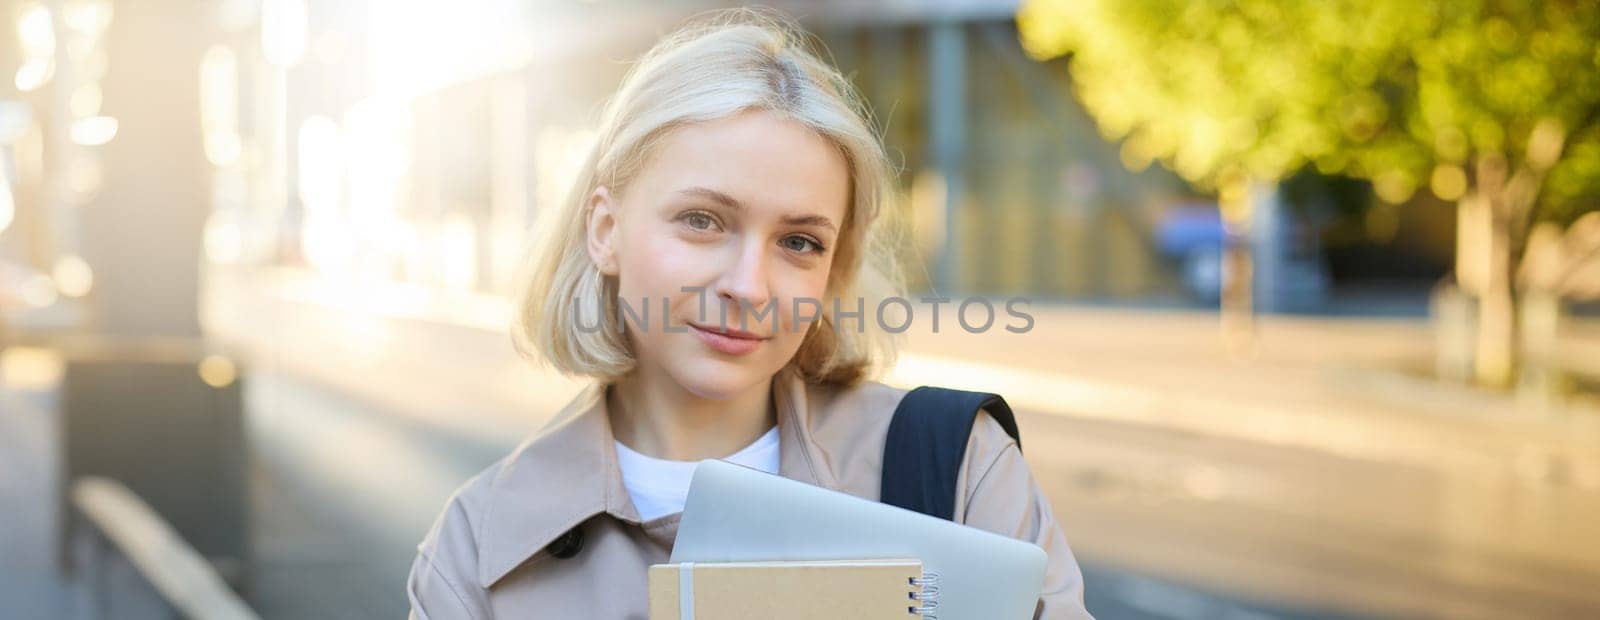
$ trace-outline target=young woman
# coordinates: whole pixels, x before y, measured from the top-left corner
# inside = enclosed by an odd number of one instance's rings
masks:
[[[421,544],[407,584],[414,618],[646,618],[648,565],[668,561],[695,461],[720,458],[876,501],[887,426],[904,392],[867,379],[893,355],[871,315],[835,315],[796,300],[815,300],[830,311],[836,298],[847,313],[895,292],[895,271],[877,239],[891,175],[880,141],[844,77],[811,53],[793,26],[743,11],[719,14],[666,38],[636,64],[606,108],[599,134],[569,198],[551,218],[512,332],[520,350],[593,382],[540,432],[460,488]],[[958,477],[954,520],[1040,545],[1050,559],[1036,618],[1085,618],[1081,572],[1015,441],[988,415],[978,415]]]

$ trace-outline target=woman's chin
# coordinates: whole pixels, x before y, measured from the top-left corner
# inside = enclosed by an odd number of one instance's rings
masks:
[[[704,398],[719,399],[729,398],[739,395],[758,383],[767,379],[773,374],[757,368],[753,360],[729,360],[701,358],[688,361],[677,368],[673,373],[681,385],[688,391]]]

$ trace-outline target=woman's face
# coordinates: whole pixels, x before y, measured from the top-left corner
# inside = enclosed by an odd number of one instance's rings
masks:
[[[814,323],[797,319],[795,299],[817,300],[829,312],[833,305],[824,298],[835,248],[850,199],[849,171],[845,158],[831,142],[806,126],[762,111],[750,111],[669,131],[644,167],[620,195],[601,187],[590,198],[588,249],[603,274],[618,276],[620,301],[644,318],[648,302],[648,324],[625,312],[629,339],[642,370],[654,366],[692,393],[709,398],[729,398],[769,378],[791,360]],[[798,316],[808,320],[819,313],[815,303],[801,302]]]

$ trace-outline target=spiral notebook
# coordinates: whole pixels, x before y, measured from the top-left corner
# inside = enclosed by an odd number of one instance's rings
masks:
[[[649,567],[649,620],[744,620],[754,618],[766,620],[904,620],[913,615],[932,615],[937,593],[937,582],[923,575],[921,561],[910,559],[824,561],[660,564]]]
[[[943,620],[1019,620],[1033,618],[1042,588],[1047,560],[1045,552],[1034,544],[886,504],[827,489],[720,460],[704,460],[696,467],[669,563],[694,563],[836,561],[840,559],[917,558],[924,574],[939,579],[937,592],[925,592],[915,612]],[[817,589],[814,596],[828,596],[828,589]]]

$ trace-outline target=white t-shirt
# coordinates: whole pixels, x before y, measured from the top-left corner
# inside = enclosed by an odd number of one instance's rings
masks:
[[[636,452],[619,441],[614,441],[624,483],[643,521],[683,511],[696,461],[680,461],[655,458]],[[779,427],[775,426],[757,440],[724,460],[776,474],[779,468]]]

